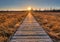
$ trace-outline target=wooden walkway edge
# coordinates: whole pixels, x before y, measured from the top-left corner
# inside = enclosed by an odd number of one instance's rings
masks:
[[[38,23],[32,15],[33,14],[29,13],[21,25],[17,30],[13,37],[11,38],[10,42],[53,42],[51,38],[49,36],[44,30]]]

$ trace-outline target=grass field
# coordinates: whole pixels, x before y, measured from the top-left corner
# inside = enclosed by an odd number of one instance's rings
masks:
[[[60,42],[60,12],[33,12],[33,14],[36,19],[39,23],[45,30],[50,36],[54,41],[55,42]]]
[[[12,35],[13,35],[16,30],[20,25],[26,16],[28,14],[25,12],[0,12],[0,42],[7,42],[8,38]]]
[[[21,24],[24,19],[28,13],[26,12],[22,12],[14,11],[16,12],[11,11],[9,12],[0,12],[0,42],[7,42],[8,38],[14,34],[14,33],[18,28]],[[33,12],[32,14],[38,22],[43,28],[44,30],[45,28],[45,30],[54,41],[55,42],[60,42],[60,12]]]

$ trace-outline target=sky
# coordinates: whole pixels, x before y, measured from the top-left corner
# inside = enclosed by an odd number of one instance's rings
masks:
[[[41,8],[60,8],[60,0],[0,0],[0,10],[22,10],[27,9],[28,6],[32,6],[30,7],[38,9]]]

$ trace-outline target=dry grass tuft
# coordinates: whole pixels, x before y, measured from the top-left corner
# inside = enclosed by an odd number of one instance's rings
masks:
[[[7,42],[8,38],[13,34],[20,25],[27,14],[26,12],[0,12],[0,42]]]
[[[57,42],[55,41],[60,42],[60,12],[34,12],[33,14],[36,19],[39,23],[45,30],[50,36],[53,40],[54,38],[54,42]]]

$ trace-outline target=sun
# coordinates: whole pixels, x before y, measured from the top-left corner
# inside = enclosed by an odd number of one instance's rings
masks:
[[[33,8],[30,7],[28,7],[27,10],[29,11]]]

